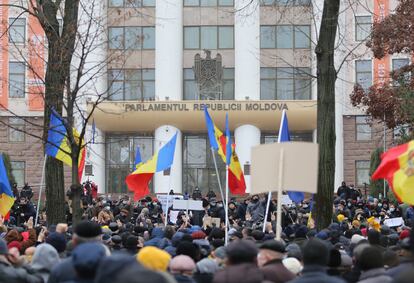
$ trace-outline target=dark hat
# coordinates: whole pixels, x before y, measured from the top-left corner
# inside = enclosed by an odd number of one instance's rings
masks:
[[[78,274],[82,278],[94,278],[97,269],[100,262],[106,255],[106,251],[103,245],[98,243],[83,243],[74,249],[72,255],[72,259],[73,265]]]
[[[119,228],[117,223],[115,222],[111,222],[110,224],[109,222],[108,228],[113,232],[117,231]]]
[[[226,248],[226,253],[229,260],[231,264],[247,263],[254,262],[255,258],[256,258],[258,253],[258,249],[254,242],[253,241],[245,240],[237,240],[239,241],[234,241],[229,244]]]
[[[53,232],[48,235],[45,241],[56,249],[58,253],[61,253],[65,251],[66,247],[66,240],[64,235],[60,233],[56,232]]]
[[[306,241],[303,246],[303,261],[305,265],[310,264],[325,266],[328,264],[329,260],[329,249],[327,244],[323,241],[317,238],[313,238],[311,239]]]
[[[111,241],[115,244],[120,244],[122,243],[122,239],[121,236],[117,235],[115,235],[111,237]]]
[[[273,240],[267,240],[269,241],[265,241],[260,247],[260,249],[265,249],[270,250],[281,253],[285,253],[285,246],[281,241]]]
[[[102,234],[102,230],[100,226],[96,223],[91,221],[89,221],[83,220],[85,221],[80,221],[74,228],[74,233],[78,236],[84,238],[93,238],[101,235]]]
[[[8,254],[8,250],[7,243],[2,239],[0,239],[0,255],[4,255]]]

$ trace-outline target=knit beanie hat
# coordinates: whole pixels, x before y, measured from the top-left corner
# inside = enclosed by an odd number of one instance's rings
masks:
[[[149,246],[145,247],[140,250],[136,257],[137,261],[147,268],[152,270],[155,271],[165,272],[166,271],[171,258],[170,254],[158,248]]]

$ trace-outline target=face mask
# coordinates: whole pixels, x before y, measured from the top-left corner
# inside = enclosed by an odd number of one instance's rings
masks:
[[[379,202],[378,207],[382,207],[382,204],[380,203]]]
[[[308,206],[309,205],[305,204],[304,203],[303,208],[307,209],[305,208],[308,208]]]
[[[223,208],[223,204],[218,204],[217,206],[221,208],[222,206]]]
[[[346,205],[350,208],[353,206],[351,205],[353,204],[349,203]]]
[[[390,212],[394,212],[395,210],[394,206],[393,208],[392,206],[390,209]]]
[[[127,201],[124,201],[121,203],[126,204],[127,204]]]

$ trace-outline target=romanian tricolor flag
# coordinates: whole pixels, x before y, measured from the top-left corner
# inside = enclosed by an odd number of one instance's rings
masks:
[[[7,216],[10,210],[13,205],[15,200],[10,184],[7,174],[2,155],[0,155],[0,215],[5,216]]]
[[[66,129],[63,123],[63,119],[53,108],[50,117],[50,121],[48,133],[48,137],[47,142],[45,148],[45,153],[50,156],[55,158],[61,161],[69,166],[72,166],[72,160],[70,155],[71,149],[69,142],[67,138],[67,134]],[[83,140],[82,142],[82,147],[79,155],[78,168],[79,180],[81,180],[85,164],[86,150],[85,144]],[[73,134],[76,141],[79,145],[80,136],[77,130],[73,127]]]
[[[232,194],[240,195],[245,193],[246,187],[244,176],[241,167],[235,148],[235,143],[231,144],[232,151],[228,174],[229,180],[229,188]],[[205,120],[211,147],[215,150],[217,150],[223,161],[223,162],[227,164],[226,159],[227,161],[226,154],[227,141],[226,137],[214,123],[211,118],[206,107],[204,107]]]
[[[136,170],[126,177],[126,183],[130,191],[134,191],[134,199],[137,200],[142,197],[149,194],[148,184],[155,172],[163,171],[171,167],[173,163],[176,144],[177,134],[175,134],[168,143],[165,144],[157,153],[152,156],[152,158],[145,162],[141,162],[140,158],[136,159]]]
[[[382,179],[386,179],[398,200],[402,202],[414,205],[414,140],[413,140],[405,144],[392,148],[381,155],[381,163],[372,176],[372,180]]]

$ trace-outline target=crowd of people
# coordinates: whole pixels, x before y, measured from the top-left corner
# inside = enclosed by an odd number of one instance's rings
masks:
[[[333,222],[323,230],[316,230],[311,213],[313,203],[311,199],[297,203],[287,204],[282,207],[282,236],[280,240],[275,240],[276,218],[276,200],[270,202],[268,218],[264,220],[267,201],[266,196],[255,195],[240,199],[231,199],[228,204],[229,213],[228,242],[225,246],[225,204],[210,191],[205,197],[200,190],[195,190],[191,196],[186,193],[184,197],[202,201],[203,210],[189,211],[175,211],[173,207],[166,209],[171,217],[165,219],[162,202],[150,196],[135,202],[125,195],[116,200],[104,195],[83,198],[83,220],[72,226],[68,209],[67,222],[49,226],[44,216],[39,217],[39,225],[35,226],[35,206],[30,202],[33,194],[13,189],[17,199],[8,220],[0,217],[0,282],[15,283],[107,283],[149,283],[154,282],[201,283],[324,282],[360,282],[364,283],[391,282],[414,282],[414,236],[410,236],[414,221],[414,207],[383,199],[365,197],[356,189],[343,183],[333,201]],[[210,219],[220,219],[216,223]]]

